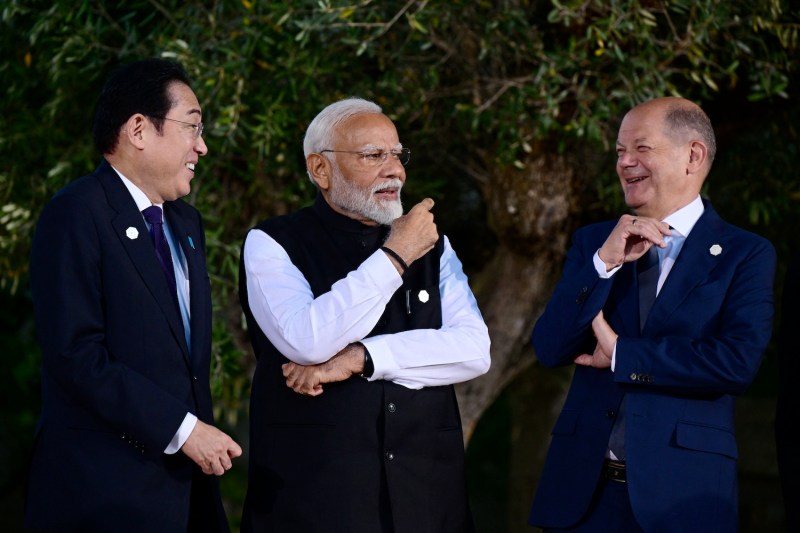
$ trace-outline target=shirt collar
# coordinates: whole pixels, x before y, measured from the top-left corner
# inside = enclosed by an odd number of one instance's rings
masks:
[[[669,224],[676,232],[684,237],[687,237],[705,210],[701,197],[698,195],[692,202],[666,217],[663,221]]]
[[[112,166],[112,167],[119,176],[131,195],[140,212],[153,205],[160,207],[164,204],[153,204],[143,191],[119,171],[119,170]]]

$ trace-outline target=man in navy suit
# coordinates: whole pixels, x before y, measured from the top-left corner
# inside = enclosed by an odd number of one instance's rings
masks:
[[[562,278],[531,336],[539,361],[546,366],[576,365],[566,402],[552,432],[552,440],[530,515],[529,523],[551,531],[626,532],[729,532],[737,530],[737,448],[734,435],[734,400],[753,380],[771,333],[775,252],[769,241],[725,223],[699,194],[715,155],[715,139],[710,120],[698,106],[682,98],[659,98],[636,106],[622,119],[617,142],[617,169],[626,203],[635,214],[624,214],[616,221],[591,225],[575,233]]]
[[[43,210],[35,233],[31,261],[31,282],[38,338],[41,346],[43,406],[31,461],[24,525],[35,530],[140,532],[227,531],[216,477],[231,467],[231,459],[241,454],[240,446],[213,425],[209,380],[211,337],[210,283],[206,269],[204,230],[199,212],[179,199],[188,194],[198,159],[208,152],[202,136],[201,109],[184,70],[176,63],[155,59],[136,62],[117,70],[105,85],[98,102],[94,122],[94,142],[105,158],[95,171],[60,190]]]

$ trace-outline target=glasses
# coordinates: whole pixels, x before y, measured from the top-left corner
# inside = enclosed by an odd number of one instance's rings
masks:
[[[402,165],[407,165],[410,160],[411,152],[410,148],[403,148],[400,150],[393,150],[389,151],[381,150],[352,151],[340,150],[331,150],[329,149],[321,150],[320,153],[330,152],[333,153],[349,153],[358,155],[361,162],[365,165],[371,167],[377,167],[382,165],[387,159],[391,155],[394,159],[399,160]]]
[[[197,124],[192,123],[178,120],[165,117],[152,117],[158,119],[171,121],[185,125],[194,128],[194,138],[197,139],[202,136],[204,128],[204,124],[201,122]]]

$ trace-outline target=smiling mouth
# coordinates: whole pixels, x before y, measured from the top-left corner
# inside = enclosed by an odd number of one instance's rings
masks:
[[[193,172],[194,172],[195,168],[195,163],[186,163],[186,168]]]
[[[637,183],[645,180],[649,177],[647,176],[635,176],[637,177],[627,178],[625,179],[626,183],[631,184]]]

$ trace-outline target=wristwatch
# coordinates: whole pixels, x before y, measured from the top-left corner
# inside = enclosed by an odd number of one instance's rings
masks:
[[[373,376],[374,370],[374,364],[372,360],[371,356],[367,348],[362,344],[364,351],[364,366],[362,371],[359,375],[363,378],[369,378]]]

